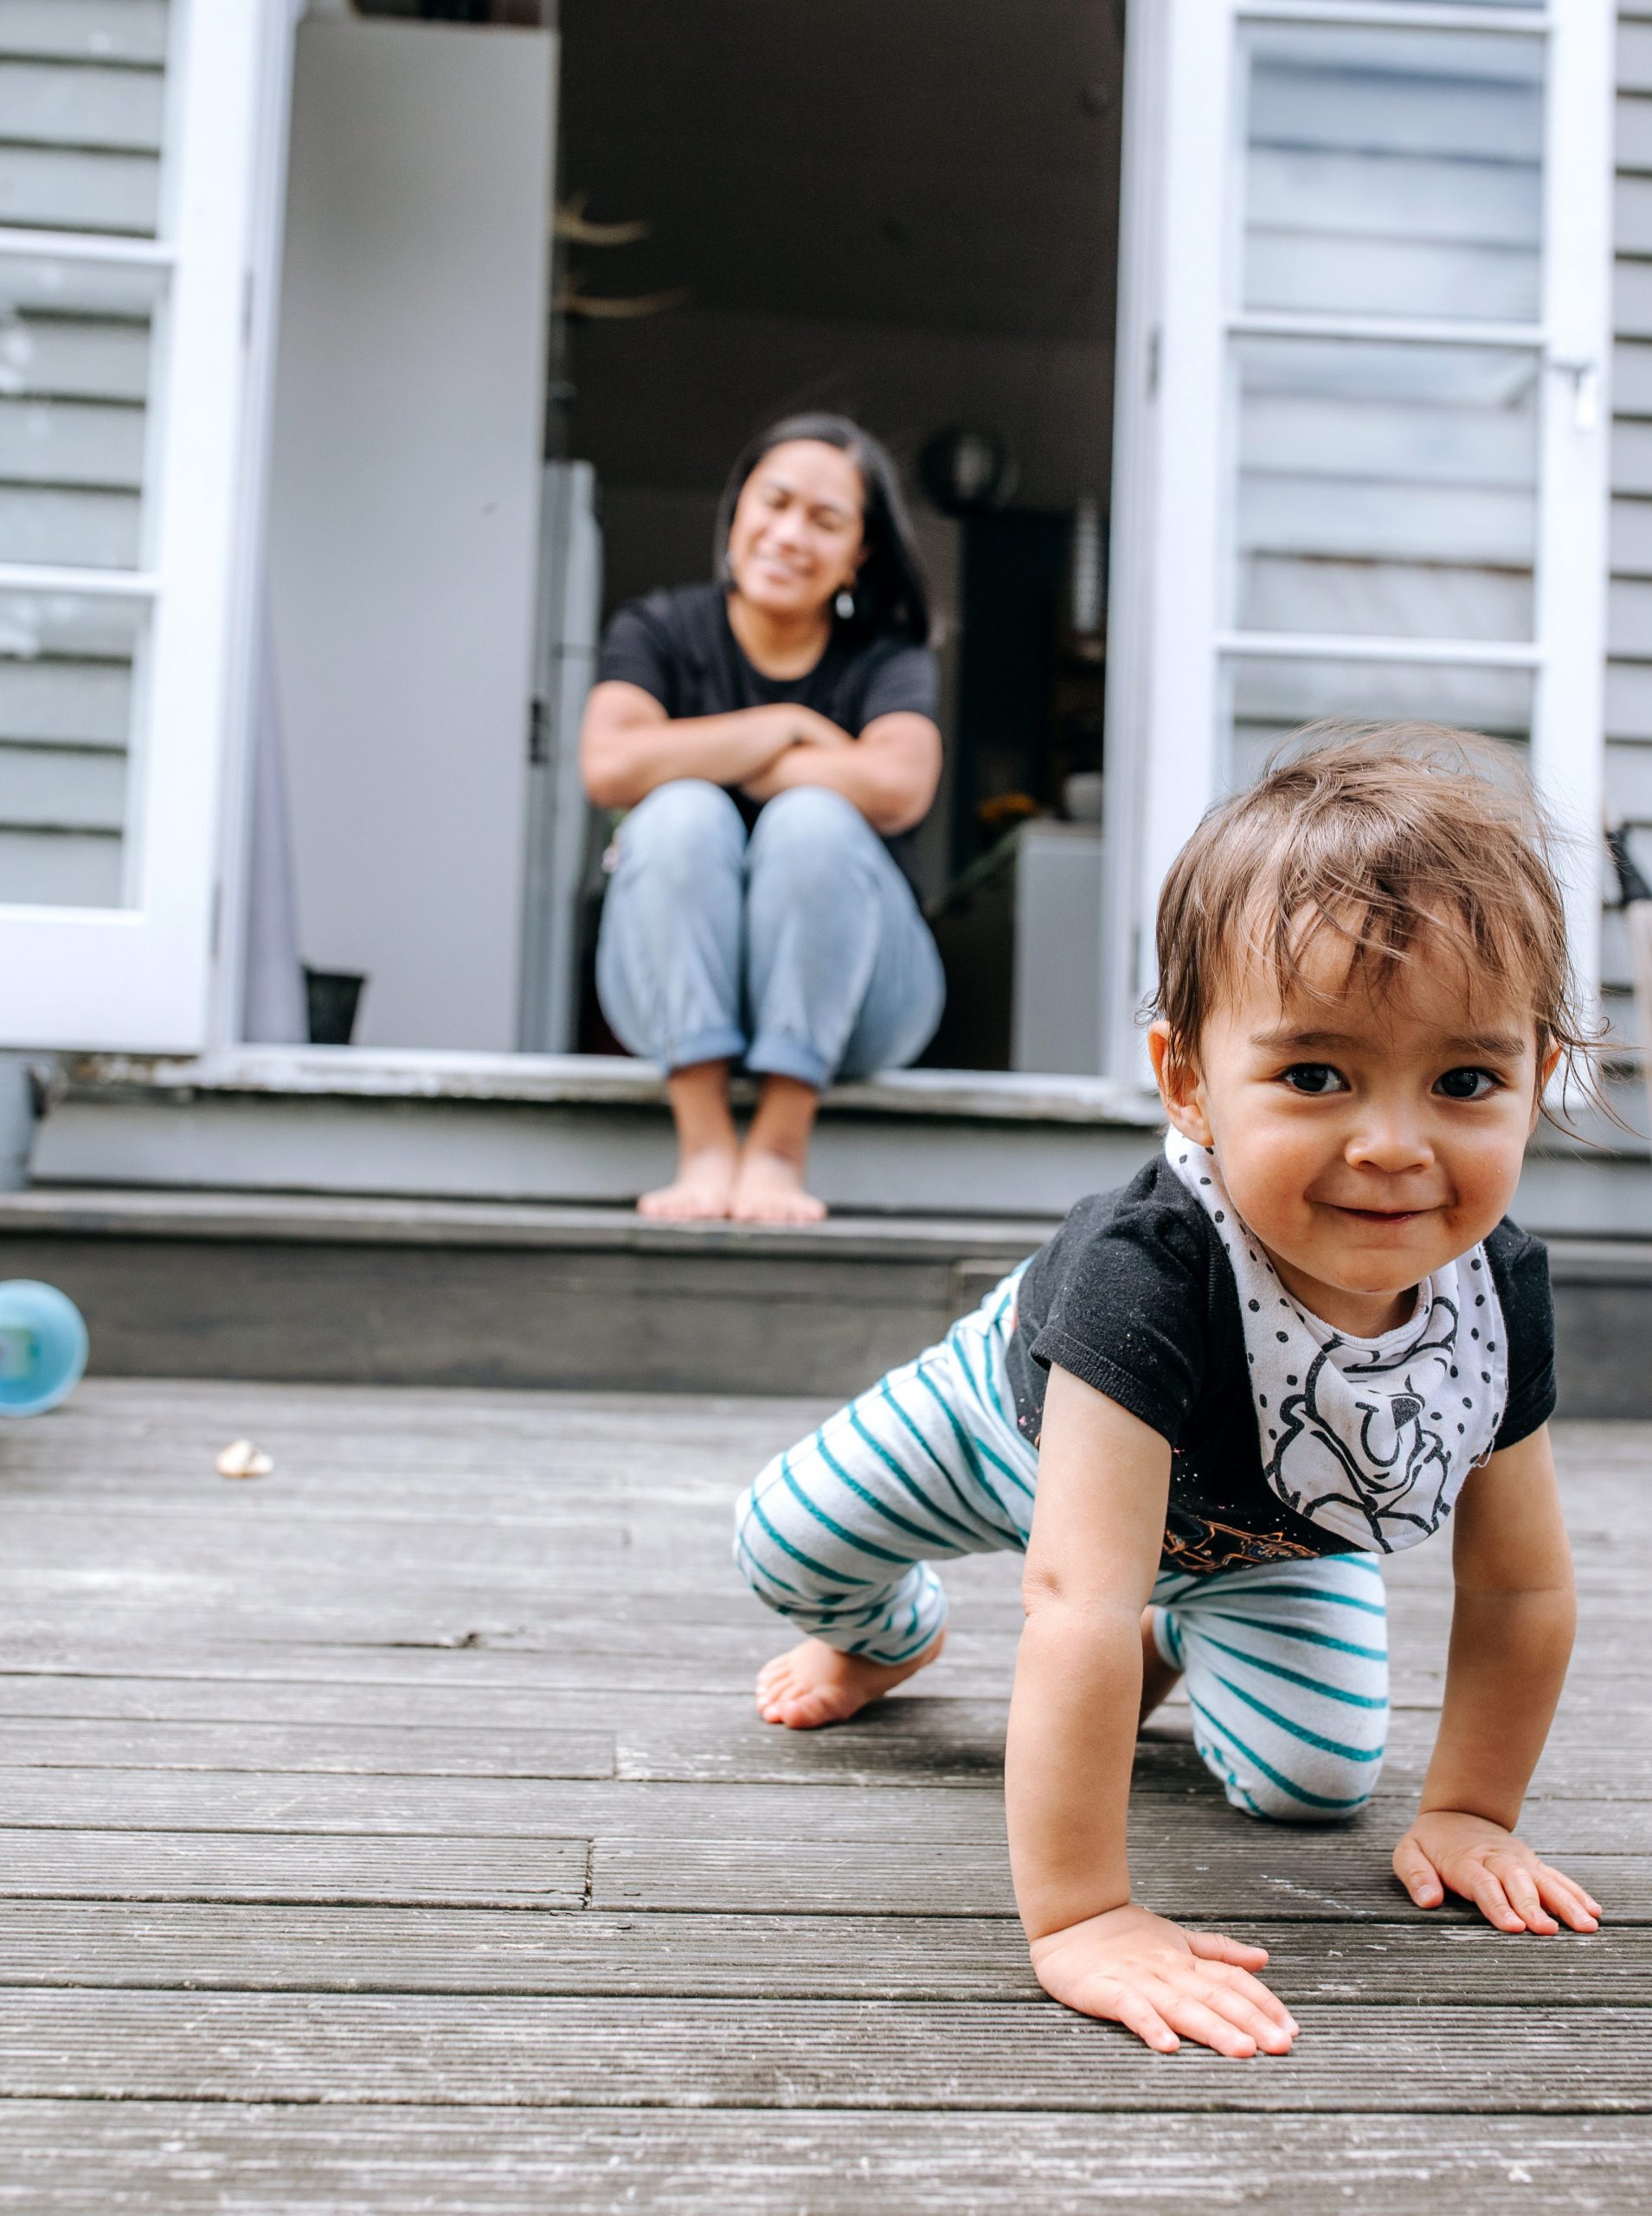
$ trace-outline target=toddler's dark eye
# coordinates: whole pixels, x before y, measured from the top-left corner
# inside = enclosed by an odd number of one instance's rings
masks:
[[[1466,1066],[1448,1071],[1437,1080],[1436,1088],[1443,1096],[1455,1100],[1466,1101],[1482,1098],[1496,1088],[1498,1081],[1490,1072],[1482,1068]]]
[[[1292,1066],[1282,1073],[1283,1082],[1292,1089],[1307,1095],[1317,1097],[1346,1088],[1341,1074],[1329,1065],[1303,1064]]]

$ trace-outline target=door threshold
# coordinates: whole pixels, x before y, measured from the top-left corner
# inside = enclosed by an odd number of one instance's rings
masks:
[[[57,1066],[59,1096],[80,1092],[189,1095],[254,1095],[340,1098],[524,1102],[612,1107],[665,1105],[665,1073],[653,1063],[620,1056],[486,1053],[450,1050],[242,1045],[189,1058],[100,1053],[65,1056]],[[1163,1122],[1156,1094],[1097,1076],[918,1069],[888,1072],[830,1089],[822,1105],[823,1115],[1122,1125],[1146,1131]],[[754,1092],[749,1080],[735,1080],[736,1102]]]

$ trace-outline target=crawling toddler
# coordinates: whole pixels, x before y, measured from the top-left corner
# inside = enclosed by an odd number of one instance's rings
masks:
[[[1514,1828],[1559,1694],[1573,1633],[1574,1595],[1546,1427],[1554,1401],[1552,1319],[1545,1249],[1506,1219],[1546,1085],[1561,1060],[1581,1053],[1559,891],[1531,799],[1485,743],[1416,728],[1307,742],[1205,817],[1166,879],[1158,915],[1159,992],[1148,1042],[1169,1127],[1162,1153],[1122,1189],[1080,1201],[1057,1234],[934,1347],[873,1386],[764,1471],[739,1503],[736,1559],[760,1598],[808,1635],[759,1674],[762,1717],[795,1729],[840,1722],[941,1655],[947,1605],[934,1561],[986,1549],[1025,1549],[1025,1606],[1005,1772],[1012,1867],[1035,1972],[1047,1993],[1168,2052],[1186,2038],[1235,2057],[1288,2051],[1297,2025],[1259,1977],[1264,1950],[1173,1923],[1133,1901],[1125,1825],[1136,1725],[1185,1675],[1197,1749],[1237,1809],[1285,1822],[1347,1819],[1372,1796],[1384,1751],[1388,1686],[1381,1559],[1452,1524],[1456,1596],[1443,1712],[1417,1815],[1393,1852],[1393,1870],[1419,1907],[1462,1894],[1502,1931],[1594,1930],[1600,1907],[1520,1840]]]

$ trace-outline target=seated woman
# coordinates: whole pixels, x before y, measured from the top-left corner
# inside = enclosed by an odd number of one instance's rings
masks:
[[[624,1047],[665,1066],[679,1150],[675,1181],[638,1203],[646,1215],[786,1222],[817,1221],[826,1212],[805,1185],[807,1152],[820,1092],[832,1079],[910,1063],[934,1034],[945,998],[942,964],[906,873],[906,851],[935,795],[942,762],[927,589],[891,461],[880,445],[845,418],[809,415],[776,424],[736,463],[718,517],[722,581],[657,592],[621,609],[610,625],[582,731],[582,773],[594,804],[625,811],[597,945],[597,991],[605,1016]],[[759,1100],[742,1148],[729,1108],[728,1074],[738,1062],[760,1079]]]

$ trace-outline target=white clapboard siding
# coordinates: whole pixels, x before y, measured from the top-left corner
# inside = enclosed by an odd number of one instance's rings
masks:
[[[136,492],[141,483],[145,425],[142,410],[128,405],[28,397],[8,398],[0,390],[0,481],[42,485],[93,486]]]
[[[140,542],[139,500],[125,493],[0,484],[0,546],[6,550],[6,559],[23,564],[128,570],[138,568]]]
[[[159,153],[163,78],[158,71],[16,60],[0,53],[0,139],[13,143]]]
[[[1238,476],[1231,533],[1237,566],[1231,620],[1243,630],[1509,642],[1533,637],[1540,370],[1536,353],[1255,337],[1237,344]],[[1540,50],[1530,44],[1360,27],[1271,23],[1246,31],[1244,302],[1250,309],[1535,321],[1540,272],[1543,125]],[[1290,722],[1321,714],[1456,716],[1511,735],[1529,729],[1531,681],[1521,673],[1283,664],[1239,674],[1234,700],[1237,759],[1250,758]]]
[[[46,654],[33,656],[0,656],[0,730],[7,740],[102,750],[125,748],[130,717],[131,668],[125,660],[66,658]]]
[[[0,145],[0,223],[22,228],[63,229],[112,235],[150,235],[154,232],[158,191],[158,161],[146,155],[59,147]]]
[[[1617,81],[1620,92],[1652,94],[1652,10],[1627,8],[1621,10],[1617,47]]]
[[[1652,653],[1652,581],[1613,577],[1609,594],[1608,654],[1642,658]]]
[[[11,744],[0,749],[0,821],[11,828],[102,833],[119,836],[125,824],[126,759],[124,750],[75,749]]]
[[[1245,37],[1246,230],[1243,281],[1244,304],[1254,309],[1516,320],[1535,319],[1539,303],[1543,117],[1539,53],[1527,42],[1405,35],[1344,26],[1257,26]]]
[[[155,280],[150,273],[66,263],[44,281],[38,265],[0,260],[0,561],[97,569],[138,567]],[[157,203],[167,17],[163,0],[0,0],[0,224],[124,235],[152,233]],[[61,637],[41,630],[37,609],[9,601],[0,610],[0,902],[108,905],[121,899],[132,677],[127,642],[94,636],[84,615]]]
[[[1265,146],[1253,148],[1249,163],[1247,203],[1252,221],[1263,227],[1445,243],[1537,248],[1541,219],[1540,177],[1537,167],[1380,153]]]
[[[100,63],[161,67],[166,55],[167,12],[165,0],[0,0],[0,55],[20,57],[50,57]]]
[[[1242,441],[1247,462],[1257,467],[1411,483],[1427,480],[1454,487],[1533,487],[1536,470],[1535,364],[1527,370],[1519,406],[1451,406],[1424,400],[1388,400],[1374,396],[1321,396],[1312,392],[1257,391],[1250,358],[1243,358]]]
[[[1620,414],[1626,416],[1652,415],[1652,350],[1621,333],[1613,352],[1612,389],[1616,405]]]
[[[1268,725],[1281,734],[1300,724],[1333,716],[1375,720],[1407,720],[1421,717],[1513,738],[1523,738],[1530,728],[1532,685],[1529,673],[1517,669],[1248,657],[1233,663],[1231,672],[1236,717],[1239,725]]]
[[[1608,990],[1626,997],[1633,992],[1634,971],[1625,920],[1621,909],[1610,909],[1604,914],[1601,952],[1603,984]],[[1637,855],[1644,866],[1652,858],[1652,849],[1644,835],[1636,842]]]
[[[1643,868],[1652,873],[1652,5],[1626,11],[1618,25],[1616,141],[1614,418],[1611,458],[1612,499],[1604,781],[1607,813],[1629,825],[1630,842]],[[1636,1046],[1642,1043],[1632,991],[1630,959],[1621,914],[1609,908],[1604,917],[1602,949],[1603,1009],[1615,1039]]]
[[[1639,262],[1619,257],[1615,266],[1613,287],[1615,332],[1619,338],[1652,338],[1652,263]]]
[[[1611,506],[1610,546],[1610,570],[1617,577],[1652,577],[1652,500],[1614,497]]]
[[[1339,66],[1311,68],[1270,58],[1253,78],[1249,112],[1251,139],[1266,143],[1343,149],[1354,143],[1377,143],[1391,153],[1463,163],[1522,158],[1537,165],[1542,151],[1541,93],[1529,80],[1530,61],[1522,57],[1517,81],[1486,82],[1486,54],[1476,47],[1474,79],[1397,74],[1390,41],[1370,57],[1368,71],[1357,84],[1350,82],[1347,35],[1337,33]],[[1424,50],[1413,48],[1407,60],[1423,60]]]
[[[1534,622],[1531,574],[1491,569],[1252,555],[1242,560],[1240,627],[1266,632],[1293,630],[1325,635],[1497,641],[1530,639]]]
[[[29,828],[12,829],[0,824],[0,903],[103,907],[118,905],[121,898],[122,842],[119,837],[93,833],[54,834]]]
[[[1608,662],[1605,715],[1609,750],[1616,739],[1630,743],[1652,740],[1652,665],[1619,660]]]
[[[1385,483],[1322,473],[1299,476],[1246,469],[1241,475],[1237,525],[1237,542],[1243,552],[1301,553],[1370,560],[1490,564],[1531,570],[1536,527],[1535,495],[1532,491],[1452,487],[1400,480]]]
[[[146,396],[150,369],[150,332],[147,321],[5,312],[0,309],[0,396],[30,394],[61,399],[93,399],[142,403]]]
[[[1612,430],[1611,481],[1614,493],[1640,496],[1652,495],[1652,420],[1639,420],[1627,416],[1625,396],[1616,395],[1617,416]],[[1652,356],[1652,346],[1644,350]]]
[[[1311,231],[1250,233],[1244,249],[1244,299],[1253,309],[1518,322],[1534,320],[1539,308],[1539,257],[1532,249],[1488,246],[1469,247],[1426,242],[1344,239]]]

